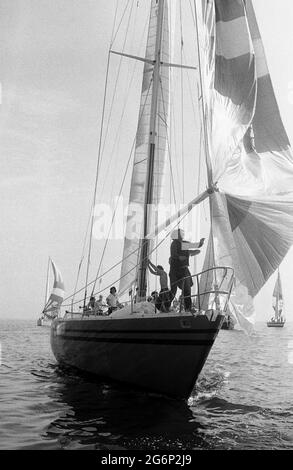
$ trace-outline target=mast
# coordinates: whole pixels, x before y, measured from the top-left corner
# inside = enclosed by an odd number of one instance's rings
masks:
[[[154,65],[153,75],[152,96],[150,120],[149,151],[147,170],[146,188],[144,206],[143,240],[142,238],[139,267],[138,286],[138,295],[140,299],[144,299],[146,296],[146,278],[147,264],[150,247],[150,241],[147,237],[149,230],[149,221],[151,214],[148,212],[153,201],[153,187],[154,163],[156,148],[156,129],[157,119],[158,95],[160,84],[161,53],[162,35],[164,15],[164,10],[165,0],[157,0],[158,6],[158,17],[156,35],[156,39]]]

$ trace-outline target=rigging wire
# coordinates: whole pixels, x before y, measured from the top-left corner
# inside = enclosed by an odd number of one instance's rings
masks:
[[[130,162],[134,149],[136,143],[137,135],[135,135],[131,150],[127,164],[124,174],[120,189],[119,194],[114,211],[109,229],[108,235],[106,239],[101,258],[100,263],[98,268],[96,281],[99,275],[101,265],[103,261],[106,249],[108,244],[110,231],[111,231],[112,227],[116,214],[116,212],[118,205],[119,198],[122,192]],[[152,84],[152,80],[151,78],[147,94],[146,95],[145,99],[141,113],[138,123],[138,127],[144,114],[145,107],[147,102]],[[93,291],[95,287],[95,283],[93,289]]]
[[[100,133],[98,156],[96,170],[93,201],[92,204],[92,211],[91,224],[90,233],[89,246],[87,263],[86,278],[86,283],[87,285],[89,275],[89,271],[91,255],[92,242],[93,224],[93,220],[94,220],[93,216],[96,200],[98,181],[100,164],[101,154],[101,149],[103,132],[105,112],[108,81],[109,76],[110,60],[110,52],[108,52],[106,75],[104,89],[104,97],[103,102],[102,113]],[[87,291],[85,291],[85,298],[86,300]]]
[[[124,110],[122,107],[122,112],[121,116],[120,121],[112,148],[111,157],[112,162],[116,147],[119,147],[119,143],[121,138],[120,127],[128,99],[128,94],[130,91],[130,79],[132,80],[135,74],[136,64],[132,73],[132,78],[131,75],[130,60],[128,60],[127,63],[128,64],[127,77],[125,82],[128,87],[126,91],[126,96],[124,100],[125,105]],[[110,110],[109,115],[107,128],[107,132],[105,137],[104,142],[102,154],[103,155],[106,144],[109,127],[111,117],[115,98],[117,93],[118,82],[120,74],[122,67],[124,57],[122,56],[120,57],[119,68],[117,73],[117,77]],[[128,19],[125,37],[124,42],[122,48],[122,54],[125,50],[126,44],[128,38],[132,16],[134,3],[135,0],[133,0],[130,13]],[[110,201],[113,202],[114,197],[113,197],[115,186],[116,185],[112,185],[110,197]],[[120,171],[118,165],[115,165],[115,171],[113,176],[116,181],[117,171]],[[134,22],[134,31],[136,26],[137,9],[135,9]],[[108,170],[110,167],[110,163],[109,161]],[[133,43],[133,41],[130,42]]]
[[[201,55],[199,39],[199,31],[198,16],[196,4],[196,0],[194,0],[194,6],[196,25],[196,31],[197,45],[198,57],[200,82],[201,100],[201,104],[203,124],[203,130],[205,154],[206,167],[207,171],[208,186],[211,187],[213,186],[213,178],[211,158],[209,149],[208,136],[208,132],[206,119],[205,98],[204,92],[202,72]],[[215,250],[213,220],[213,211],[212,200],[210,196],[209,200],[210,216],[210,222],[211,246],[211,250],[213,261],[213,265],[215,265]],[[217,275],[213,272],[214,276]],[[216,282],[216,279],[213,280]]]
[[[120,28],[123,21],[124,17],[129,5],[131,0],[128,0],[126,5],[125,7],[119,23],[115,34],[113,34],[113,37],[110,46],[110,48],[112,48],[115,41]],[[118,0],[117,1],[117,8],[118,6]]]
[[[128,86],[125,99],[123,105],[123,107],[118,127],[115,137],[110,157],[108,163],[106,174],[108,174],[111,165],[113,160],[114,152],[115,149],[117,145],[118,139],[119,134],[126,109],[128,100],[130,95],[130,91],[132,86],[135,75],[136,69],[139,61],[135,61],[135,66],[133,70],[132,76],[130,80],[127,80]],[[144,29],[140,43],[139,48],[141,47],[145,33],[147,24],[147,20],[145,23]],[[101,194],[105,193],[104,192],[106,181],[106,177],[103,181],[103,185],[102,187]],[[104,149],[103,147],[103,151],[104,153]],[[112,112],[111,110],[110,113]],[[105,141],[106,143],[106,138]],[[105,142],[104,145],[105,147]]]
[[[178,165],[180,161],[178,157],[177,159],[179,144],[176,138],[177,135],[176,130],[177,128],[175,114],[175,94],[173,82],[174,84],[176,80],[174,78],[172,73],[170,76],[170,86],[171,94],[170,92],[171,97],[170,104],[170,130],[172,138],[171,141],[171,148],[175,147],[174,148],[175,160],[176,179],[178,183],[181,179],[181,177]],[[179,200],[182,199],[181,195],[182,191],[180,183],[177,186],[177,191]],[[171,38],[170,43],[171,45]],[[173,146],[172,144],[173,141]]]
[[[92,211],[91,211],[89,216],[86,230],[83,245],[82,252],[78,268],[76,280],[74,289],[73,300],[71,301],[74,301],[74,297],[76,292],[80,274],[82,265],[84,259],[86,247],[87,238],[90,224],[92,216]]]
[[[99,155],[97,167],[94,198],[93,204],[91,212],[92,214],[94,209],[96,198],[97,182],[100,164],[101,150],[101,146],[103,130],[103,126],[105,111],[105,107],[107,87],[109,72],[109,62],[110,53],[108,53],[107,71],[106,76],[105,85],[104,98],[101,127],[99,149]],[[89,264],[90,256],[92,239],[93,223],[93,217],[92,215],[91,231],[89,252],[88,261],[86,281],[85,286],[80,290],[87,289],[88,282],[89,268],[90,262]],[[111,47],[115,40],[119,29],[121,25],[126,12],[128,7],[130,3],[130,0],[128,0],[121,19],[117,30],[114,36],[112,31]],[[123,50],[126,42],[130,19],[132,12],[134,0],[132,2],[131,13],[128,21],[127,30],[124,41]],[[114,31],[115,26],[118,4],[118,0],[117,0],[115,16],[113,28]],[[131,82],[129,84],[129,91],[135,73],[134,69]],[[124,114],[125,108],[124,109],[121,118],[121,122]],[[85,291],[85,299],[87,296],[87,291]],[[123,188],[125,177],[124,177],[122,185]],[[147,21],[145,24],[144,31],[145,32]],[[128,98],[127,96],[125,102],[125,106]],[[99,268],[100,268],[103,258],[102,256],[101,262]],[[115,96],[115,91],[113,97],[112,103]],[[116,82],[115,88],[116,90],[117,80]],[[140,42],[142,43],[143,36]],[[103,250],[105,251],[106,246]],[[78,269],[80,270],[81,265]],[[119,75],[119,70],[117,75]],[[131,158],[132,150],[130,156]],[[94,282],[98,279],[96,278]],[[70,295],[67,299],[71,297]],[[111,116],[111,110],[110,113]]]
[[[112,46],[113,42],[115,28],[117,16],[118,14],[118,8],[119,0],[116,0],[116,4],[114,18],[112,29],[111,36],[110,47]]]
[[[105,113],[107,96],[108,82],[109,78],[110,60],[110,48],[108,52],[106,75],[104,89],[104,94],[102,110],[102,114],[100,131],[100,135],[98,149],[98,155],[95,180],[93,201],[92,206],[92,215],[90,232],[90,236],[88,254],[86,274],[85,284],[87,285],[89,276],[90,262],[91,260],[92,242],[94,215],[94,210],[96,202],[97,194],[97,190],[99,177],[102,152],[102,148],[104,125]],[[87,296],[87,289],[85,289],[85,300]],[[127,6],[128,4],[130,0],[128,0]]]
[[[167,149],[167,154],[169,158],[170,174],[171,178],[170,179],[170,188],[171,186],[173,190],[173,194],[175,205],[176,203],[176,196],[174,178],[172,164],[171,153],[171,149],[168,132],[168,126],[166,120],[162,122],[164,122],[166,127],[166,131]],[[166,107],[164,99],[162,84],[161,80],[160,79],[160,83],[161,91],[163,108],[164,116],[166,116]]]
[[[180,81],[181,85],[181,148],[182,156],[181,154],[182,170],[182,191],[183,201],[184,203],[185,195],[185,172],[184,149],[184,91],[183,72],[183,68],[181,67],[181,74],[180,72],[181,77]],[[180,39],[181,43],[180,54],[180,61],[182,67],[183,64],[183,49],[184,45],[183,34],[182,8],[182,0],[180,0]]]
[[[202,72],[201,56],[199,40],[199,29],[197,13],[196,0],[194,0],[195,18],[196,22],[195,23],[196,28],[197,50],[199,67],[199,71],[201,96],[202,97],[201,101],[202,115],[204,130],[204,140],[205,150],[206,162],[208,177],[208,184],[211,188],[213,184],[212,177],[212,173],[210,155],[209,151],[208,138],[208,134],[206,122],[205,108],[204,95],[204,90]]]
[[[84,239],[82,251],[78,268],[77,273],[74,291],[75,294],[77,287],[78,283],[81,269],[84,258],[87,238],[89,226],[91,220],[92,214],[92,208],[91,208]],[[116,0],[116,5],[115,9],[114,18],[112,29],[111,36],[110,44],[112,44],[114,35],[114,32],[116,21],[118,10],[118,0]],[[73,294],[73,298],[74,300],[74,296]]]
[[[123,60],[123,56],[121,56],[119,60],[118,70],[117,73],[114,88],[112,99],[110,107],[109,116],[107,122],[106,130],[104,139],[103,146],[101,153],[103,155],[107,138],[109,129],[109,125],[112,114],[113,107],[116,96],[118,81],[122,65]],[[133,7],[134,0],[132,0],[132,4],[131,9],[126,28],[126,31],[122,47],[122,54],[125,50],[125,48],[129,30],[131,18],[132,17]],[[109,52],[110,54],[110,49]]]

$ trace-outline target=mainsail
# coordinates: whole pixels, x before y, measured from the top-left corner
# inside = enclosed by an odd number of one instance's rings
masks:
[[[146,62],[144,67],[138,127],[136,137],[136,144],[129,200],[129,206],[123,253],[123,261],[121,269],[120,293],[124,292],[137,280],[137,270],[140,254],[140,240],[143,236],[143,224],[144,208],[146,197],[146,185],[150,147],[151,111],[153,96],[153,78],[157,31],[158,13],[159,4],[157,0],[152,0],[145,58]],[[153,210],[160,201],[162,189],[162,182],[164,171],[166,147],[168,111],[169,103],[169,66],[162,66],[160,72],[160,81],[157,100],[156,148],[153,167],[152,198]],[[169,63],[169,40],[168,7],[166,0],[164,7],[161,49],[161,58],[163,63]],[[148,232],[152,231],[157,221],[152,217],[148,224]]]
[[[65,292],[63,279],[60,271],[57,267],[53,260],[51,260],[51,264],[53,272],[54,277],[54,281],[52,291],[46,304],[43,311],[43,314],[48,314],[49,312],[53,312],[57,310],[61,305],[63,301]],[[51,315],[46,315],[49,316]]]
[[[216,0],[212,2],[203,2],[203,18],[205,45],[203,53],[203,76],[205,99],[205,113],[207,121],[207,134],[213,179],[218,185],[220,192],[213,193],[211,200],[212,234],[214,240],[206,257],[214,256],[215,265],[228,265],[234,268],[236,281],[234,292],[231,297],[232,310],[242,326],[247,326],[246,319],[253,320],[253,299],[279,265],[293,243],[293,195],[289,193],[293,187],[293,160],[288,138],[282,123],[266,61],[263,46],[251,1]]]

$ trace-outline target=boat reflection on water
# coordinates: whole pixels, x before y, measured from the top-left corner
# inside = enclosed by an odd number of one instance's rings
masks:
[[[42,437],[51,441],[55,440],[55,448],[72,449],[115,450],[132,449],[130,450],[183,449],[210,448],[211,442],[206,440],[203,431],[203,425],[198,422],[187,402],[170,399],[156,395],[138,392],[120,385],[94,381],[85,376],[73,376],[68,370],[64,372],[59,366],[56,370],[58,384],[48,392],[60,411],[60,416],[49,425]]]

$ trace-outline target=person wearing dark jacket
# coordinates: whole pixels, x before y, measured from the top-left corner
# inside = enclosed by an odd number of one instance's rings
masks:
[[[172,299],[176,297],[177,288],[181,289],[184,302],[185,311],[190,311],[192,306],[191,297],[191,288],[193,283],[189,269],[189,257],[194,256],[200,253],[200,249],[189,249],[195,247],[200,248],[204,242],[204,238],[202,238],[198,244],[184,241],[184,231],[181,229],[175,229],[171,235],[172,241],[170,249],[170,257],[169,261],[170,265],[170,270],[169,274]]]

